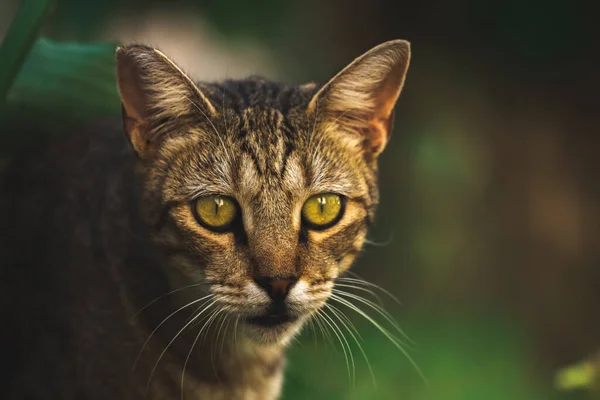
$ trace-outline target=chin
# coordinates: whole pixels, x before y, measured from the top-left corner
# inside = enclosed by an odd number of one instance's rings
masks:
[[[244,331],[246,336],[255,343],[268,346],[280,346],[284,347],[288,345],[295,335],[299,333],[307,317],[300,317],[293,319],[285,319],[281,320],[271,319],[267,317],[249,318],[244,322]]]

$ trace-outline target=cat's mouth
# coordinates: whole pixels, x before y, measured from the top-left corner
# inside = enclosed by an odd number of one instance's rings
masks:
[[[286,312],[284,313],[270,313],[265,315],[248,318],[247,322],[253,325],[256,325],[265,328],[277,327],[286,324],[291,323],[297,320],[297,317],[295,317]]]
[[[246,319],[249,324],[265,328],[271,328],[280,327],[292,323],[298,319],[298,316],[291,313],[285,302],[273,301],[267,310],[264,314],[256,316],[251,316]]]
[[[277,313],[269,312],[264,314],[255,316],[247,316],[244,321],[247,328],[246,331],[251,338],[262,344],[273,345],[286,345],[289,341],[299,329],[301,325],[300,323],[303,319],[303,316],[287,312]]]

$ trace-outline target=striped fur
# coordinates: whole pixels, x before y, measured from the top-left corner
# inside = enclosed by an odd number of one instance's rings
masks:
[[[122,129],[100,126],[101,133],[81,134],[14,166],[3,181],[3,189],[12,196],[2,211],[10,210],[9,231],[3,237],[16,251],[5,256],[32,269],[20,283],[24,288],[37,265],[54,266],[43,270],[53,284],[37,288],[31,297],[14,283],[16,304],[24,304],[23,319],[13,329],[25,331],[31,350],[20,355],[35,357],[35,362],[21,363],[4,398],[121,399],[171,399],[183,395],[190,399],[275,399],[280,395],[286,346],[308,318],[326,303],[337,277],[348,269],[360,251],[378,202],[376,159],[389,139],[392,109],[402,87],[409,59],[408,43],[393,40],[363,55],[324,86],[282,84],[257,77],[213,83],[195,83],[161,51],[143,46],[130,46],[117,50],[118,83],[124,110],[123,128],[136,153],[125,151]],[[199,197],[213,194],[231,196],[240,204],[241,222],[230,231],[218,233],[206,229],[196,221],[190,205]],[[298,276],[285,302],[295,321],[269,328],[247,323],[248,318],[266,313],[272,301],[253,279],[257,276]],[[300,210],[305,201],[314,194],[334,192],[346,198],[345,213],[336,225],[321,231],[310,230],[301,223]],[[48,214],[66,216],[60,219],[50,218],[43,234],[36,234],[30,210],[44,198],[56,199]],[[182,330],[194,313],[174,311],[205,296],[212,296],[206,312],[214,318]],[[29,236],[48,238],[40,253],[23,256]],[[49,331],[41,341],[34,332],[43,332],[45,325],[28,326],[48,320],[68,333],[67,338]],[[27,191],[18,183],[35,175],[45,177]],[[67,351],[58,356],[53,349],[65,340]],[[206,337],[197,343],[196,333],[206,325]],[[137,311],[155,298],[161,298],[141,314]],[[186,287],[162,299],[165,292]],[[43,365],[57,365],[49,372]],[[147,343],[148,335],[161,326]]]

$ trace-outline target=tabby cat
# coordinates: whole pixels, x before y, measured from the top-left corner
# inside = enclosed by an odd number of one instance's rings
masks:
[[[281,393],[285,349],[311,315],[324,306],[340,274],[348,269],[360,250],[378,202],[377,160],[391,135],[393,108],[401,91],[409,63],[410,43],[398,39],[378,45],[350,64],[323,86],[278,84],[257,77],[213,83],[196,83],[161,51],[138,44],[119,48],[116,53],[118,86],[123,110],[122,121],[107,121],[18,158],[5,171],[1,179],[0,230],[2,323],[2,366],[0,399],[276,399]]]

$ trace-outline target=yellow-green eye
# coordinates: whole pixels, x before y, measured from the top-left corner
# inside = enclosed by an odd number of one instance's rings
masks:
[[[303,220],[311,229],[324,229],[332,226],[338,222],[342,215],[344,207],[344,202],[342,197],[336,194],[320,194],[310,197],[304,204],[301,211]]]
[[[237,204],[233,198],[225,196],[207,196],[197,199],[192,205],[193,211],[196,218],[200,223],[202,225],[209,229],[216,231],[222,231],[227,229],[235,220],[238,214],[238,208]]]

